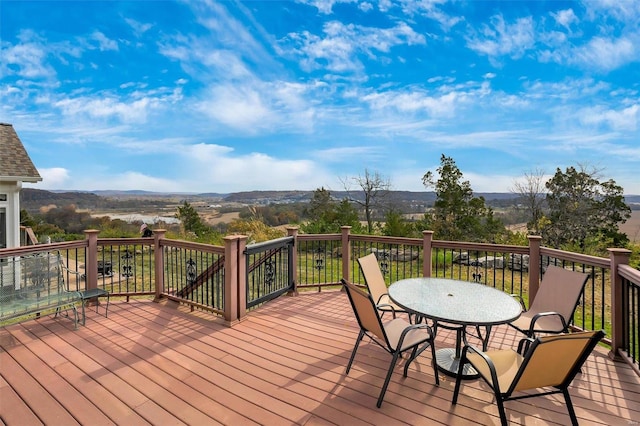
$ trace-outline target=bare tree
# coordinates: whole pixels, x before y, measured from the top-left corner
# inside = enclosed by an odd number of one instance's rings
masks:
[[[380,206],[389,193],[391,185],[389,179],[382,176],[376,171],[371,173],[368,169],[364,169],[364,174],[342,180],[344,188],[348,195],[350,201],[356,203],[364,209],[367,226],[367,230],[370,235],[373,231],[373,213],[376,207]],[[362,191],[364,197],[359,197],[353,196],[349,183],[355,183]]]
[[[519,195],[522,205],[526,212],[528,219],[527,226],[527,230],[537,235],[540,235],[540,220],[544,216],[543,208],[545,200],[544,195],[546,191],[545,182],[545,172],[540,169],[536,169],[524,174],[524,178],[520,181],[515,181],[511,192],[515,194]]]

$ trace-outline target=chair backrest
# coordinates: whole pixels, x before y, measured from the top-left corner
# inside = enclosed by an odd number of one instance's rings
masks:
[[[343,279],[341,280],[350,300],[353,310],[361,329],[373,334],[389,346],[389,342],[375,304],[371,296],[354,285]]]
[[[375,302],[378,303],[383,295],[387,294],[388,290],[382,272],[379,267],[375,253],[373,253],[357,259],[370,294]]]
[[[530,302],[529,311],[534,313],[547,312],[556,312],[563,316],[567,324],[573,314],[589,275],[584,273],[569,270],[552,265],[547,267],[533,302]]]
[[[566,388],[573,379],[595,346],[606,334],[602,331],[588,331],[567,334],[551,335],[537,338],[525,354],[524,359],[507,393],[511,394],[512,392],[551,386]]]

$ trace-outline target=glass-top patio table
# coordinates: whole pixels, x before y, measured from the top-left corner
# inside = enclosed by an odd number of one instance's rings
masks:
[[[436,362],[440,370],[449,376],[457,376],[462,343],[465,336],[467,326],[475,326],[485,351],[492,326],[510,322],[518,318],[521,313],[521,304],[508,294],[494,288],[482,284],[458,280],[439,278],[412,278],[397,281],[390,286],[388,291],[390,297],[396,304],[419,317],[426,317],[432,320],[461,326],[453,328],[457,331],[456,348],[441,348],[436,351]],[[470,365],[465,365],[463,372],[463,378],[473,378],[479,375]],[[480,326],[485,326],[486,333],[484,337],[480,333]]]

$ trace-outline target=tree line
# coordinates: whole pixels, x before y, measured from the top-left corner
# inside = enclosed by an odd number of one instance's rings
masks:
[[[225,234],[238,233],[249,235],[250,241],[263,241],[284,235],[281,225],[298,225],[302,233],[339,233],[341,226],[352,226],[352,233],[420,238],[423,230],[434,230],[434,238],[444,240],[515,244],[526,244],[527,234],[541,235],[544,246],[597,255],[605,255],[608,247],[626,247],[638,252],[618,227],[631,216],[631,210],[624,200],[623,188],[614,181],[601,179],[602,171],[582,165],[558,169],[550,179],[540,170],[525,173],[521,181],[514,183],[512,191],[517,197],[517,205],[510,208],[512,215],[526,224],[527,232],[511,232],[504,223],[504,211],[497,213],[482,196],[476,196],[470,184],[452,158],[442,154],[438,169],[427,171],[422,177],[424,187],[435,192],[434,204],[418,215],[408,216],[399,202],[394,199],[390,181],[377,172],[366,169],[361,175],[341,179],[345,191],[340,191],[341,198],[335,198],[331,191],[323,187],[314,190],[310,201],[245,207],[240,213],[240,218],[228,223],[211,226],[204,222],[194,207],[186,201],[176,209],[175,217],[180,220],[180,226],[167,225],[170,236],[220,245]],[[102,218],[93,218],[87,213],[80,213],[71,205],[32,216],[23,211],[22,224],[33,227],[38,235],[52,235],[67,239],[82,236],[83,229],[100,228],[102,236],[121,237],[136,235],[140,224]]]

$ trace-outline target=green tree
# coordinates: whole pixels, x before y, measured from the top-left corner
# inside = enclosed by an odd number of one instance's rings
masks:
[[[191,204],[184,200],[183,206],[177,208],[176,218],[180,220],[185,233],[193,232],[192,233],[199,237],[207,233],[210,229],[202,220],[195,208]]]
[[[349,200],[345,198],[335,207],[335,215],[332,221],[334,225],[335,232],[340,232],[340,226],[352,226],[351,233],[362,233],[363,228],[359,220],[358,211]]]
[[[411,237],[414,229],[411,223],[407,221],[399,210],[392,208],[387,211],[384,224],[381,228],[381,233],[386,236],[407,237]]]
[[[307,209],[304,210],[309,220],[300,228],[306,233],[339,233],[341,226],[352,226],[352,232],[358,233],[362,232],[362,227],[359,221],[358,212],[347,198],[337,203],[332,197],[329,191],[322,187],[315,190],[312,198]]]
[[[619,225],[627,220],[631,214],[631,209],[625,202],[623,195],[623,188],[611,180],[600,182],[598,178],[598,171],[580,165],[579,168],[569,167],[563,172],[558,168],[554,176],[546,183],[547,193],[546,199],[549,210],[542,232],[545,244],[558,248],[572,249],[581,252],[600,251],[608,246],[620,246],[628,243],[627,236],[619,231]]]
[[[479,241],[492,242],[500,240],[506,233],[504,226],[494,215],[493,210],[485,205],[484,197],[474,197],[469,181],[463,180],[463,175],[452,158],[442,154],[441,159],[441,164],[437,171],[438,177],[437,181],[433,172],[429,171],[422,177],[423,184],[428,188],[434,188],[437,197],[432,210],[425,215],[427,219],[421,223],[430,225],[436,238],[457,241]]]
[[[304,212],[308,220],[301,228],[305,233],[326,233],[335,232],[333,223],[335,216],[335,212],[336,206],[334,201],[331,196],[330,191],[322,187],[315,190],[307,208],[306,208]]]

